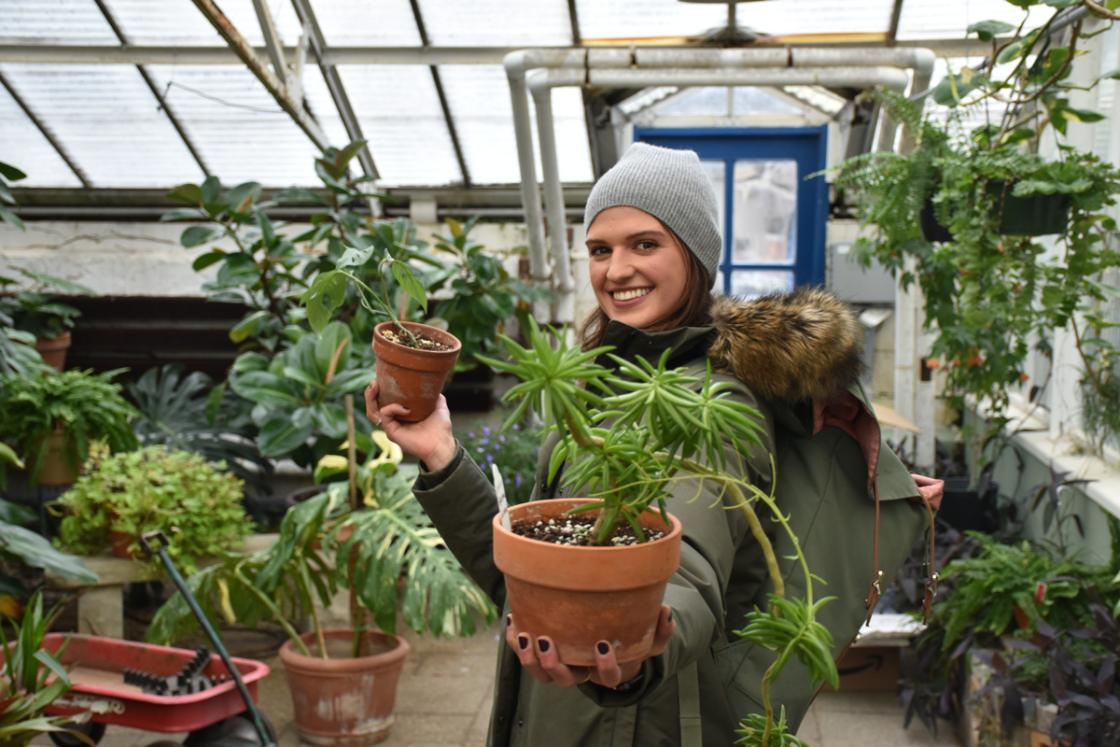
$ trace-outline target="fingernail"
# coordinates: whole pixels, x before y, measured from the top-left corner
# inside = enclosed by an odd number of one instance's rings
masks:
[[[512,623],[512,616],[511,614],[507,614],[505,619],[506,621],[506,627],[509,627]]]
[[[544,638],[537,638],[537,646],[541,654],[548,652],[550,648],[550,644],[548,640]]]
[[[672,611],[671,609],[667,612],[666,617],[666,621],[667,623],[672,622]]]
[[[607,655],[610,649],[609,644],[605,641],[599,641],[596,645],[597,650],[600,655]]]
[[[524,634],[519,634],[517,638],[519,648],[523,651],[528,649],[530,641],[528,635]]]

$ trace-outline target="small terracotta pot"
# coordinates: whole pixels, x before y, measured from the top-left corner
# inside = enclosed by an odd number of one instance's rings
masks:
[[[135,538],[131,535],[126,533],[111,529],[109,533],[110,548],[111,554],[115,557],[126,559],[135,559],[136,555],[130,550],[130,546]]]
[[[38,477],[38,484],[44,486],[54,486],[71,485],[76,481],[78,474],[68,461],[65,449],[65,433],[62,426],[58,425],[48,438],[48,446],[41,465]]]
[[[377,631],[365,632],[364,646],[379,652],[356,658],[348,656],[353,632],[346,629],[324,630],[331,658],[324,659],[316,655],[306,656],[294,650],[292,641],[286,641],[278,652],[285,668],[293,703],[294,722],[301,739],[308,744],[352,746],[376,744],[388,736],[393,720],[397,684],[409,646],[403,639]],[[313,655],[318,653],[314,632],[301,637]]]
[[[71,334],[68,330],[53,338],[37,338],[35,345],[36,349],[47,365],[51,366],[60,372],[64,370],[67,351],[71,344]]]
[[[650,510],[640,518],[643,528],[667,530],[667,535],[657,540],[632,546],[590,547],[559,545],[518,536],[502,527],[499,514],[493,520],[493,552],[496,565],[504,573],[508,602],[518,629],[534,636],[548,635],[556,646],[560,660],[570,666],[594,666],[596,642],[603,640],[613,643],[619,663],[646,659],[651,647],[667,581],[678,568],[682,531],[680,521],[671,515],[667,526],[658,512]],[[510,521],[515,524],[528,520],[558,518],[572,507],[591,502],[587,497],[536,501],[510,507]]]
[[[376,363],[376,375],[379,386],[378,401],[383,406],[393,403],[400,403],[410,410],[410,415],[399,419],[416,423],[428,417],[435,408],[436,402],[457,359],[461,348],[461,342],[449,333],[431,326],[412,322],[403,322],[404,326],[415,334],[421,334],[449,346],[450,350],[442,351],[417,350],[391,341],[382,336],[382,330],[395,326],[395,322],[385,322],[375,326],[372,345]]]

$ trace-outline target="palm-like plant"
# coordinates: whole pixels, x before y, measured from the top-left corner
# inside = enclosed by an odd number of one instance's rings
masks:
[[[663,513],[670,484],[687,479],[697,484],[697,497],[705,485],[714,486],[726,503],[741,512],[763,552],[774,591],[766,609],[752,612],[739,635],[778,654],[764,676],[761,689],[765,715],[742,722],[740,743],[760,747],[795,744],[786,729],[782,710],[776,712],[770,698],[770,685],[791,657],[801,660],[816,681],[838,685],[838,673],[831,655],[832,635],[815,619],[818,611],[830,598],[814,600],[814,581],[797,538],[773,497],[740,475],[749,474],[743,461],[749,450],[762,447],[760,412],[731,396],[732,384],[714,378],[710,365],[702,375],[668,367],[668,351],[654,364],[642,358],[632,362],[610,354],[610,346],[583,351],[568,344],[561,335],[545,333],[530,319],[528,347],[503,336],[510,361],[483,360],[493,367],[522,379],[504,397],[518,403],[503,428],[519,420],[529,407],[537,407],[547,429],[561,434],[547,470],[551,482],[564,464],[563,485],[599,499],[576,510],[599,510],[591,540],[599,545],[607,541],[620,521],[628,524],[640,540],[645,538],[637,518],[654,504]],[[805,599],[787,598],[777,558],[757,512],[760,507],[789,535],[805,580]],[[605,355],[615,364],[613,370],[599,363]]]

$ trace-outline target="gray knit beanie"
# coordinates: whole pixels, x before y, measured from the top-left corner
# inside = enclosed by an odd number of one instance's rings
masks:
[[[630,146],[619,161],[600,178],[591,191],[585,209],[584,225],[587,229],[599,213],[611,207],[626,206],[637,208],[657,218],[670,228],[707,270],[709,282],[714,286],[723,244],[720,230],[717,197],[695,151],[665,148],[638,142]]]

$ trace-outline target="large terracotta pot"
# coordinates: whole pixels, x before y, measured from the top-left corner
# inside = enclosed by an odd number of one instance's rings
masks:
[[[294,722],[301,739],[308,744],[347,747],[375,744],[386,739],[392,726],[397,684],[409,647],[406,640],[377,631],[370,631],[365,634],[363,649],[371,654],[351,658],[352,631],[344,629],[325,630],[329,659],[297,653],[289,639],[278,652],[284,665],[292,698]],[[314,632],[303,635],[302,639],[314,655],[318,653]]]
[[[641,519],[642,527],[668,530],[667,535],[657,540],[632,546],[608,547],[583,547],[559,545],[518,536],[503,528],[498,515],[493,522],[493,550],[496,566],[504,573],[508,602],[518,628],[535,636],[548,635],[555,644],[561,661],[572,666],[595,665],[595,644],[603,639],[616,645],[616,656],[620,663],[644,659],[651,648],[666,584],[678,567],[682,529],[679,520],[671,516],[668,527],[656,511],[648,511]],[[571,507],[592,501],[586,498],[539,500],[510,507],[511,524],[528,520],[558,518]]]
[[[393,403],[400,403],[410,410],[410,415],[399,418],[413,423],[425,419],[435,408],[436,402],[457,359],[461,348],[461,342],[449,333],[431,326],[412,322],[403,322],[404,326],[414,333],[419,333],[451,347],[445,351],[418,350],[390,341],[382,336],[382,331],[396,326],[394,322],[385,322],[375,326],[372,345],[376,363],[376,375],[379,385],[379,401],[382,406]]]
[[[35,345],[36,349],[40,354],[46,364],[60,371],[64,370],[67,351],[71,344],[71,334],[68,330],[54,338],[38,338]]]
[[[48,438],[48,446],[41,465],[38,477],[38,484],[47,487],[54,486],[71,485],[76,481],[78,474],[67,459],[65,449],[65,433],[62,426],[57,426]]]

